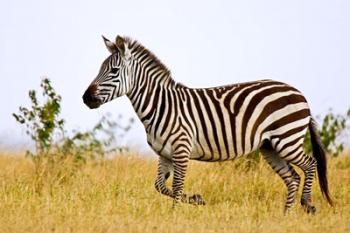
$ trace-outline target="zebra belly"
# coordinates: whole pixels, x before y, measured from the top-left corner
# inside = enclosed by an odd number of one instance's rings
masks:
[[[242,154],[236,154],[233,149],[234,147],[232,139],[231,142],[228,142],[228,146],[227,150],[224,145],[220,146],[208,145],[204,145],[197,142],[194,143],[192,152],[190,156],[191,159],[202,161],[213,161],[211,162],[218,161],[222,161],[234,159],[238,157],[244,155]]]
[[[239,153],[234,153],[234,151],[230,151],[228,152],[223,149],[221,146],[221,150],[217,149],[211,149],[208,147],[203,148],[201,145],[197,144],[193,147],[193,150],[191,154],[190,159],[201,161],[215,162],[216,161],[223,161],[235,159],[244,155],[249,154],[259,149],[259,145],[252,148],[248,151],[246,151]],[[233,142],[229,144],[229,147],[233,148]]]

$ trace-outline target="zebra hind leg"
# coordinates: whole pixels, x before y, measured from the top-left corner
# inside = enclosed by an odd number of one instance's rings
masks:
[[[280,158],[280,157],[277,152],[272,149],[261,149],[261,153],[262,153],[265,159],[272,168],[283,180],[286,186],[288,191],[285,206],[285,212],[286,214],[293,204],[299,187],[300,181],[300,177],[298,174],[290,164],[286,161]]]
[[[312,204],[311,197],[311,193],[313,180],[315,173],[317,164],[316,160],[312,157],[307,155],[304,151],[303,144],[303,138],[299,139],[297,139],[291,142],[287,143],[284,147],[279,153],[280,156],[289,163],[290,163],[302,169],[305,175],[304,183],[303,188],[301,200],[301,204],[304,208],[307,213],[315,214],[316,208]]]
[[[304,183],[301,200],[301,204],[304,208],[307,213],[309,213],[313,214],[316,212],[316,208],[312,205],[311,195],[312,185],[316,169],[317,164],[316,160],[312,157],[307,155],[303,152],[298,158],[297,162],[294,162],[294,164],[301,168],[303,171],[305,175]]]

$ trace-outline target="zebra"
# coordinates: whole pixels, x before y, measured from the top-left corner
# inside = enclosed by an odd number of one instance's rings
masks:
[[[316,209],[311,200],[311,192],[313,179],[317,168],[320,189],[323,195],[331,206],[333,205],[328,186],[327,175],[327,164],[326,155],[316,128],[316,124],[310,113],[310,109],[304,96],[295,88],[285,83],[272,80],[262,80],[209,88],[190,88],[174,80],[169,70],[156,56],[140,43],[128,37],[117,36],[114,43],[102,36],[105,44],[111,54],[103,62],[97,76],[88,87],[83,96],[83,101],[89,108],[93,109],[118,97],[126,95],[129,99],[146,132],[148,145],[159,155],[158,169],[155,185],[157,191],[172,198],[174,207],[179,202],[204,205],[205,201],[200,194],[187,195],[183,192],[189,159],[210,162],[231,160],[250,153],[259,149],[269,165],[283,180],[287,188],[287,196],[284,209],[287,213],[295,201],[301,178],[295,170],[294,166],[301,168],[305,175],[301,200],[302,207],[309,213],[315,213]],[[307,130],[309,130],[313,149],[313,156],[306,155],[303,145]],[[173,175],[172,190],[166,186],[166,180]]]

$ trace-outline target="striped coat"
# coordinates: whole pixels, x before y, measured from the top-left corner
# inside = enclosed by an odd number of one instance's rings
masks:
[[[194,89],[179,85],[175,85],[171,91],[174,98],[172,107],[160,109],[153,115],[145,116],[141,118],[144,123],[151,147],[158,153],[171,159],[172,153],[171,148],[181,127],[189,140],[186,144],[190,153],[190,158],[203,161],[221,161],[235,158],[252,152],[258,149],[264,141],[271,141],[274,147],[279,148],[296,135],[284,134],[295,127],[303,137],[310,121],[310,112],[306,101],[302,94],[294,88],[286,84],[270,80],[264,80],[253,82],[245,83],[216,88]],[[159,92],[151,105],[160,106],[166,101],[167,91]],[[143,105],[149,105],[148,101]],[[299,141],[304,142],[299,137]]]

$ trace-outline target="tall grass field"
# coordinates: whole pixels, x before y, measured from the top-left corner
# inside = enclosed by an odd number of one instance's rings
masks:
[[[286,216],[283,212],[286,190],[282,181],[264,161],[251,161],[242,159],[220,163],[191,162],[185,184],[185,192],[189,194],[200,193],[206,201],[206,206],[197,206],[181,204],[172,209],[172,200],[156,192],[154,185],[158,158],[141,156],[130,153],[117,156],[112,160],[90,161],[82,165],[77,165],[68,159],[57,164],[42,164],[40,168],[35,166],[31,159],[5,152],[0,152],[0,232],[120,232],[291,232],[350,232],[350,153],[329,159],[329,170],[328,174],[331,193],[336,204],[332,209],[323,198],[319,189],[318,182],[314,181],[313,194],[313,201],[317,209],[316,215],[307,215],[300,206],[300,188],[297,201],[293,208]]]

